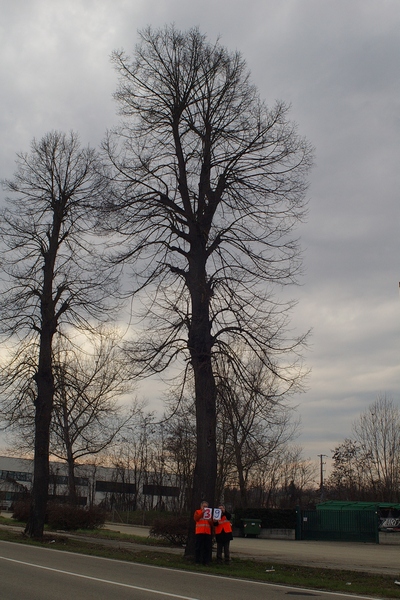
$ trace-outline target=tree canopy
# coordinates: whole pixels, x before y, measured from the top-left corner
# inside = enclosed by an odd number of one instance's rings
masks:
[[[113,60],[121,79],[115,96],[122,116],[121,126],[107,137],[105,147],[113,165],[112,178],[118,185],[109,207],[114,213],[114,225],[121,237],[118,258],[133,263],[132,275],[136,280],[135,291],[152,282],[150,307],[147,301],[145,307],[154,317],[155,340],[147,328],[143,345],[143,369],[158,371],[168,365],[178,350],[188,350],[187,329],[195,336],[195,313],[198,304],[207,307],[206,321],[211,333],[210,344],[220,352],[230,354],[230,337],[238,338],[272,366],[272,352],[288,347],[284,340],[285,306],[273,299],[271,284],[294,282],[300,266],[299,248],[289,232],[305,214],[306,175],[313,159],[309,142],[297,134],[296,127],[288,118],[288,107],[279,101],[270,109],[261,101],[240,54],[230,52],[218,43],[211,44],[196,28],[183,33],[170,26],[160,30],[145,29],[132,59],[122,52],[114,52]]]

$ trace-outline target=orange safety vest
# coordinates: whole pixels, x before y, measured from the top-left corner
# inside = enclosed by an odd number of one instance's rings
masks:
[[[195,511],[194,515],[194,519],[196,523],[195,530],[195,534],[206,534],[211,535],[211,525],[209,520],[203,518],[203,511],[200,509]]]
[[[226,517],[224,514],[220,520],[219,520],[217,525],[215,527],[215,534],[217,535],[223,532],[227,533],[231,533],[232,531],[232,526],[230,522]]]

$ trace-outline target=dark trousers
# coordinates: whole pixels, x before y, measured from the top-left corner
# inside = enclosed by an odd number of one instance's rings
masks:
[[[209,534],[195,534],[195,562],[205,565],[211,562],[212,554],[212,536]]]
[[[222,554],[224,554],[225,563],[230,561],[230,540],[226,540],[228,541],[220,542],[217,541],[217,559],[218,561],[222,561]]]

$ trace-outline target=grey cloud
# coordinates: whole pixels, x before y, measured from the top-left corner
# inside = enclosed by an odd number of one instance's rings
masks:
[[[397,0],[378,3],[374,0],[322,2],[318,0],[252,0],[248,2],[213,0],[190,2],[186,0],[70,0],[67,4],[50,0],[32,0],[23,3],[0,0],[2,52],[0,56],[1,96],[0,126],[2,134],[0,153],[0,177],[11,176],[16,151],[27,150],[32,136],[39,137],[50,129],[79,130],[83,142],[98,145],[106,130],[117,121],[112,95],[117,81],[108,59],[112,49],[123,48],[130,54],[137,40],[136,30],[151,24],[156,27],[173,22],[182,29],[197,25],[214,40],[220,33],[222,44],[242,51],[262,96],[270,104],[280,98],[292,104],[291,116],[316,148],[316,164],[310,180],[310,208],[308,222],[297,229],[304,248],[305,274],[299,288],[284,292],[300,299],[293,313],[293,326],[298,333],[313,328],[307,360],[312,371],[307,392],[294,399],[303,422],[302,442],[306,454],[327,453],[349,433],[350,422],[381,392],[389,392],[398,402],[400,301],[398,293],[400,247],[398,229],[400,204],[399,197],[400,82],[398,60],[400,53],[400,9]],[[148,398],[151,394],[151,385],[143,386]]]

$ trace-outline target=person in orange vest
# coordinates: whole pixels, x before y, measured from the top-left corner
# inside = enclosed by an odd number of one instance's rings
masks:
[[[205,510],[208,509],[208,502],[204,501],[200,505],[200,509],[196,510],[194,514],[195,528],[195,563],[206,565],[211,561],[212,555],[212,518],[205,518]]]
[[[217,562],[223,562],[222,554],[224,554],[225,563],[230,563],[230,542],[233,538],[231,521],[231,514],[226,510],[224,505],[220,505],[219,507],[221,510],[221,517],[218,521],[214,521],[215,531],[214,529],[217,546]]]

